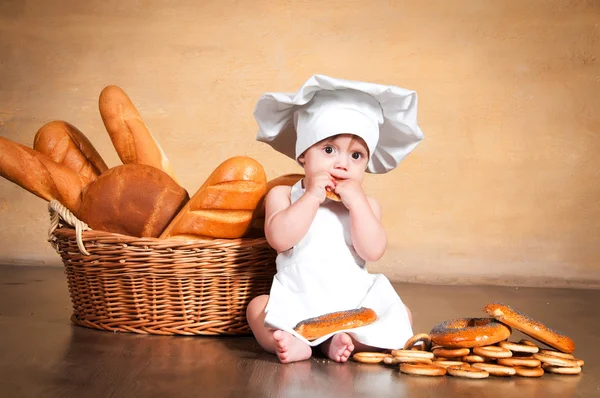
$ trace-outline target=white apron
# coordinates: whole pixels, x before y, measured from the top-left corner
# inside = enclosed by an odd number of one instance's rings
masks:
[[[304,238],[292,248],[279,254],[276,259],[277,271],[273,281],[266,310],[265,325],[289,332],[312,346],[318,345],[336,333],[332,333],[312,341],[308,341],[293,330],[294,326],[300,321],[332,312],[367,307],[373,309],[377,315],[377,320],[372,324],[358,328],[343,330],[360,343],[384,349],[399,349],[413,334],[406,308],[387,278],[381,274],[369,274],[366,269],[364,260],[359,257],[351,244],[349,212],[342,203],[326,199],[317,211],[315,218]],[[298,200],[304,193],[301,180],[291,188],[291,202]]]

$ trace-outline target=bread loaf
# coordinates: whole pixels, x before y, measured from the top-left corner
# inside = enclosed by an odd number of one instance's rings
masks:
[[[0,136],[0,175],[41,198],[49,201],[54,199],[60,202],[76,215],[80,212],[82,191],[91,181],[73,170],[54,161],[45,155],[21,144]]]
[[[79,217],[93,229],[139,237],[158,237],[173,218],[187,202],[189,198],[188,193],[164,172],[151,166],[139,164],[126,164],[112,168],[105,172],[89,185],[83,194],[83,200]]]
[[[228,159],[218,166],[160,236],[162,238],[177,238],[186,239],[207,237],[216,238],[238,238],[243,236],[249,229],[252,216],[260,199],[264,195],[266,188],[266,177],[263,167],[254,159],[242,156]]]
[[[173,170],[167,157],[160,146],[144,123],[140,114],[126,93],[119,87],[111,85],[103,89],[99,98],[99,111],[107,131],[119,157],[124,164],[142,164],[152,166],[163,171],[176,180]]]
[[[39,152],[44,154],[56,162],[65,166],[77,172],[91,181],[95,180],[100,174],[108,169],[107,165],[94,147],[85,135],[78,129],[74,126],[64,121],[52,121],[41,127],[36,134],[34,140],[33,148]]]
[[[314,340],[333,332],[365,326],[372,323],[377,319],[377,315],[372,309],[362,307],[358,309],[334,312],[322,315],[314,318],[310,318],[300,322],[293,329],[308,340]]]
[[[261,198],[255,210],[251,224],[251,230],[250,235],[254,237],[259,237],[264,236],[265,212],[265,198],[268,193],[273,187],[281,185],[292,186],[301,179],[304,178],[304,174],[285,174],[270,180],[267,183],[265,194]]]

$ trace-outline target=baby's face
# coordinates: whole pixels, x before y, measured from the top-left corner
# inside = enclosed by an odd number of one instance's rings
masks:
[[[327,172],[337,179],[350,179],[361,183],[364,177],[365,171],[368,161],[368,149],[363,139],[357,136],[349,134],[341,134],[323,140],[315,144],[305,151],[298,159],[303,166],[306,175],[308,176],[317,174],[321,172]]]

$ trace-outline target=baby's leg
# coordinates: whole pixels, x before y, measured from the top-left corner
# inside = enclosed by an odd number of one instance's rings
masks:
[[[264,324],[265,316],[265,310],[269,297],[268,295],[264,295],[254,298],[249,304],[246,313],[248,323],[255,337],[262,348],[271,353],[276,354],[282,363],[288,363],[308,359],[312,354],[312,350],[310,346],[289,333],[284,331],[266,327]]]

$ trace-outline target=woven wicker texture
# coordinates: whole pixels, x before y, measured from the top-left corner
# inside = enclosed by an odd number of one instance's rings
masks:
[[[51,227],[50,239],[63,261],[74,312],[71,319],[76,324],[101,330],[166,335],[242,335],[251,333],[245,317],[245,310],[251,299],[262,294],[268,294],[276,270],[275,261],[276,254],[264,238],[246,239],[218,239],[189,242],[172,239],[139,238],[82,228],[77,231],[65,222],[62,213],[55,229]],[[51,202],[50,213],[64,212],[59,204]],[[89,255],[82,254],[77,241],[77,234]]]

